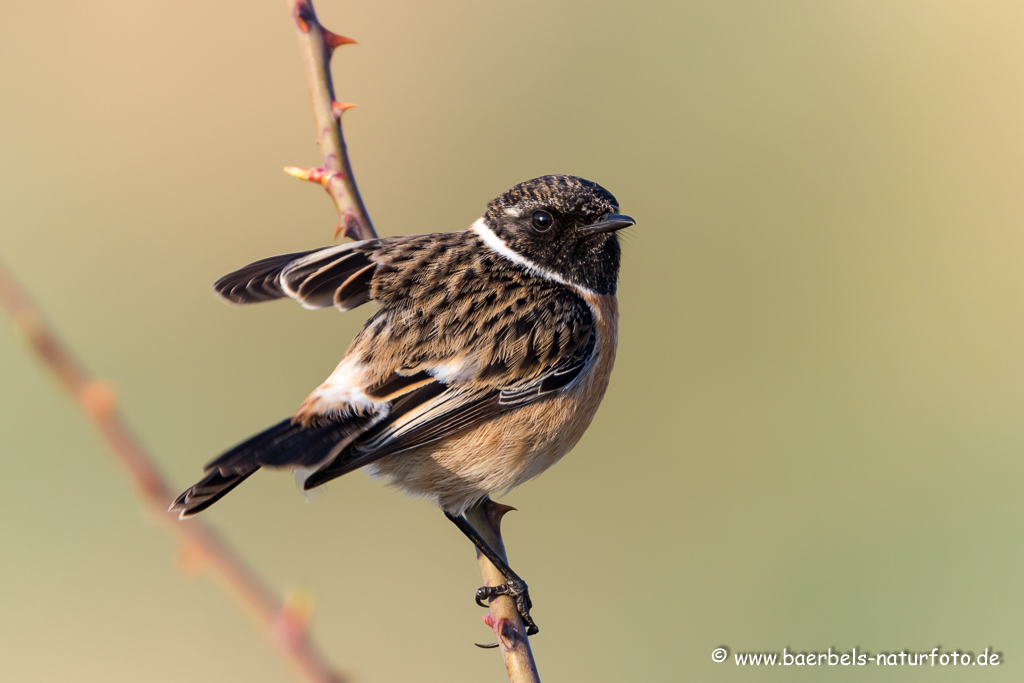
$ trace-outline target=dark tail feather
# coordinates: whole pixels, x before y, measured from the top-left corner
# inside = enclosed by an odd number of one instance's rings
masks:
[[[342,448],[356,436],[366,430],[377,418],[373,416],[353,415],[335,419],[325,423],[306,426],[286,419],[224,453],[206,467],[207,476],[176,498],[169,511],[178,511],[182,519],[206,509],[262,467],[298,467],[311,468],[319,464]]]
[[[243,474],[231,474],[225,475],[215,470],[176,498],[169,511],[174,512],[179,512],[179,518],[184,519],[192,516],[206,509],[232,490],[257,470],[259,468],[254,468]]]

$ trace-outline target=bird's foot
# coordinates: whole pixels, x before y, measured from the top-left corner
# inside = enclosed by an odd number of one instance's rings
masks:
[[[513,598],[522,619],[527,628],[526,635],[534,635],[540,631],[530,613],[532,606],[532,601],[530,597],[527,584],[520,579],[512,579],[503,584],[496,586],[484,586],[478,589],[476,595],[476,603],[485,608],[489,606],[489,601],[497,596],[507,595]]]

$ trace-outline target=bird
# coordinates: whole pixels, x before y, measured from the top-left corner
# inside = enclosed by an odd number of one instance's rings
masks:
[[[345,312],[372,301],[378,307],[351,342],[337,368],[305,400],[293,415],[223,453],[205,467],[205,476],[175,499],[170,509],[184,519],[205,510],[261,468],[293,470],[305,491],[364,467],[410,495],[431,499],[500,571],[506,583],[477,590],[478,605],[498,595],[512,595],[530,636],[538,631],[527,584],[467,521],[466,511],[541,474],[574,447],[592,421],[606,391],[615,358],[618,334],[617,290],[621,253],[618,231],[636,222],[620,212],[617,199],[597,183],[570,175],[546,175],[516,185],[488,203],[485,214],[461,231],[368,239],[262,259],[222,277],[212,285],[216,294],[228,304],[243,305],[291,297],[308,309],[335,307]]]

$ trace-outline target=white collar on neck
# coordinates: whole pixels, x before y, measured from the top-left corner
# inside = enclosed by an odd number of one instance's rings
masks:
[[[570,282],[560,275],[535,263],[521,254],[510,248],[494,231],[489,228],[481,216],[470,226],[477,234],[489,249],[504,258],[522,267],[533,275],[567,286],[587,296],[596,297],[596,293],[590,289],[574,283]]]

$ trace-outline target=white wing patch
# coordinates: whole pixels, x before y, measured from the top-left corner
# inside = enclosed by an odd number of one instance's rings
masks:
[[[463,356],[448,362],[437,365],[431,368],[427,368],[426,372],[438,380],[448,385],[473,379],[476,373],[476,369],[468,357]]]
[[[366,367],[355,358],[345,358],[322,384],[310,394],[298,412],[303,415],[359,413],[378,413],[382,416],[387,414],[389,407],[388,402],[375,400],[366,394],[363,388],[366,384]]]

